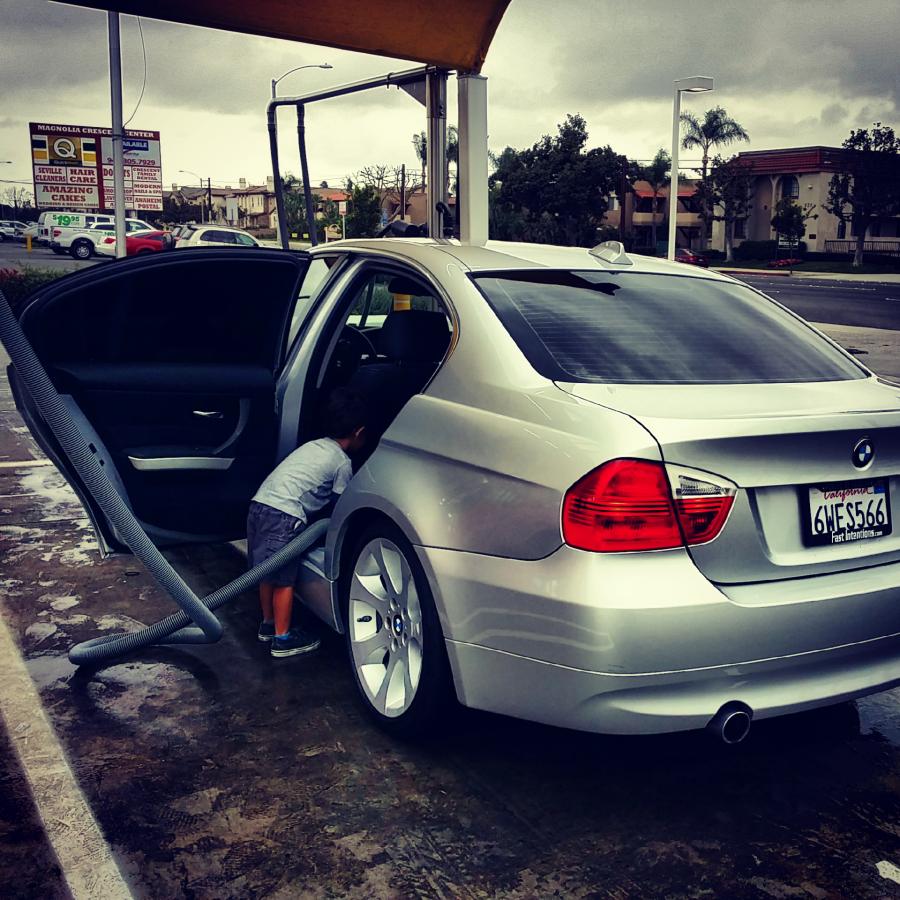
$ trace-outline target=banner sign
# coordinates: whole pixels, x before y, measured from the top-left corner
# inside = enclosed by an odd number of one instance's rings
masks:
[[[113,145],[110,128],[36,123],[29,123],[36,205],[39,209],[115,212],[115,193],[113,179]],[[160,140],[159,132],[126,129],[123,141],[126,209],[140,212],[163,211]]]

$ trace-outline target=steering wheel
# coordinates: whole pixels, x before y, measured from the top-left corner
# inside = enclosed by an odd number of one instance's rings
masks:
[[[362,359],[367,356],[373,360],[377,358],[377,352],[372,342],[366,334],[354,326],[350,325],[345,325],[336,344],[331,364],[336,373],[345,373],[348,378],[359,368]]]

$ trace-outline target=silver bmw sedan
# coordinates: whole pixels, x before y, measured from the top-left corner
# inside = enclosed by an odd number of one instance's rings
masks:
[[[774,300],[726,275],[627,254],[615,243],[587,249],[496,243],[477,248],[443,240],[340,241],[302,255],[261,249],[163,254],[65,278],[29,303],[20,319],[50,373],[66,393],[148,534],[160,545],[239,537],[248,500],[269,468],[315,432],[322,398],[333,387],[349,385],[368,398],[370,442],[331,518],[326,543],[306,556],[296,593],[317,616],[344,635],[361,700],[377,722],[395,734],[418,734],[440,723],[453,703],[571,728],[608,733],[655,733],[712,727],[727,741],[741,740],[754,720],[795,712],[894,687],[900,682],[900,533],[892,524],[900,493],[900,392]],[[116,535],[85,496],[105,548],[120,549]],[[20,395],[19,405],[38,436],[41,427]]]

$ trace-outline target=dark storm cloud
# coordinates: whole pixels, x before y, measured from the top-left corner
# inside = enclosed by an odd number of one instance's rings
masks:
[[[575,101],[601,94],[610,98],[648,99],[667,94],[673,78],[694,74],[714,74],[719,89],[732,93],[748,91],[768,95],[775,107],[780,93],[806,87],[851,97],[888,96],[896,106],[900,95],[897,60],[898,10],[896,0],[793,0],[789,2],[682,2],[676,5],[668,0],[643,0],[639,3],[594,2],[553,7],[553,28],[547,13],[535,7],[535,20],[544,20],[540,32],[555,44],[555,85],[558,91]]]
[[[268,100],[270,79],[295,65],[330,61],[337,66],[341,81],[350,81],[413,64],[276,40],[142,19],[149,69],[147,98],[167,106],[225,113],[256,111]],[[12,92],[22,102],[46,94],[46,83],[53,83],[55,96],[75,99],[82,91],[107,90],[106,13],[42,0],[4,0],[0,5],[0,83],[8,97]],[[122,16],[123,74],[127,90],[142,79],[142,55],[135,18]],[[335,74],[313,70],[285,80],[281,93],[299,92],[334,82]],[[387,99],[376,94],[367,101],[367,107]],[[40,60],[40,79],[33,78],[36,58]],[[341,101],[351,108],[357,101],[351,98]]]

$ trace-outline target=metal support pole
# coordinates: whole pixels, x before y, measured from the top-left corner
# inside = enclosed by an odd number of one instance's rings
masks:
[[[406,216],[406,173],[405,164],[401,164],[400,196],[400,220],[405,222]]]
[[[668,216],[669,214],[667,257],[670,261],[675,259],[676,228],[677,224],[678,190],[678,175],[680,132],[680,106],[681,92],[677,85],[674,92],[673,119],[673,131],[671,159],[671,176],[669,190]]]
[[[447,169],[446,154],[446,108],[447,72],[439,70],[426,74],[427,157],[427,185],[426,194],[428,207],[427,220],[429,237],[443,239],[443,215],[437,204],[446,205],[447,200],[446,193]]]
[[[487,117],[487,79],[483,76],[466,74],[458,76],[458,119],[459,123],[457,209],[460,240],[464,243],[482,245],[487,241],[489,235]]]
[[[108,28],[110,86],[111,94],[111,114],[113,158],[114,208],[115,218],[116,258],[123,258],[127,255],[126,232],[126,213],[124,187],[124,172],[122,86],[119,14],[115,12],[108,12],[107,20]]]
[[[309,181],[309,176],[305,137],[305,104],[296,104],[297,120],[298,143],[304,194],[304,198],[307,224],[311,245],[315,247],[318,243],[315,211],[313,206],[312,191]]]
[[[271,161],[274,177],[274,186],[276,201],[276,207],[278,223],[279,239],[283,249],[289,249],[289,237],[286,219],[282,180],[280,173],[277,138],[277,126],[276,121],[277,107],[270,105],[267,110],[267,121],[269,136]]]

